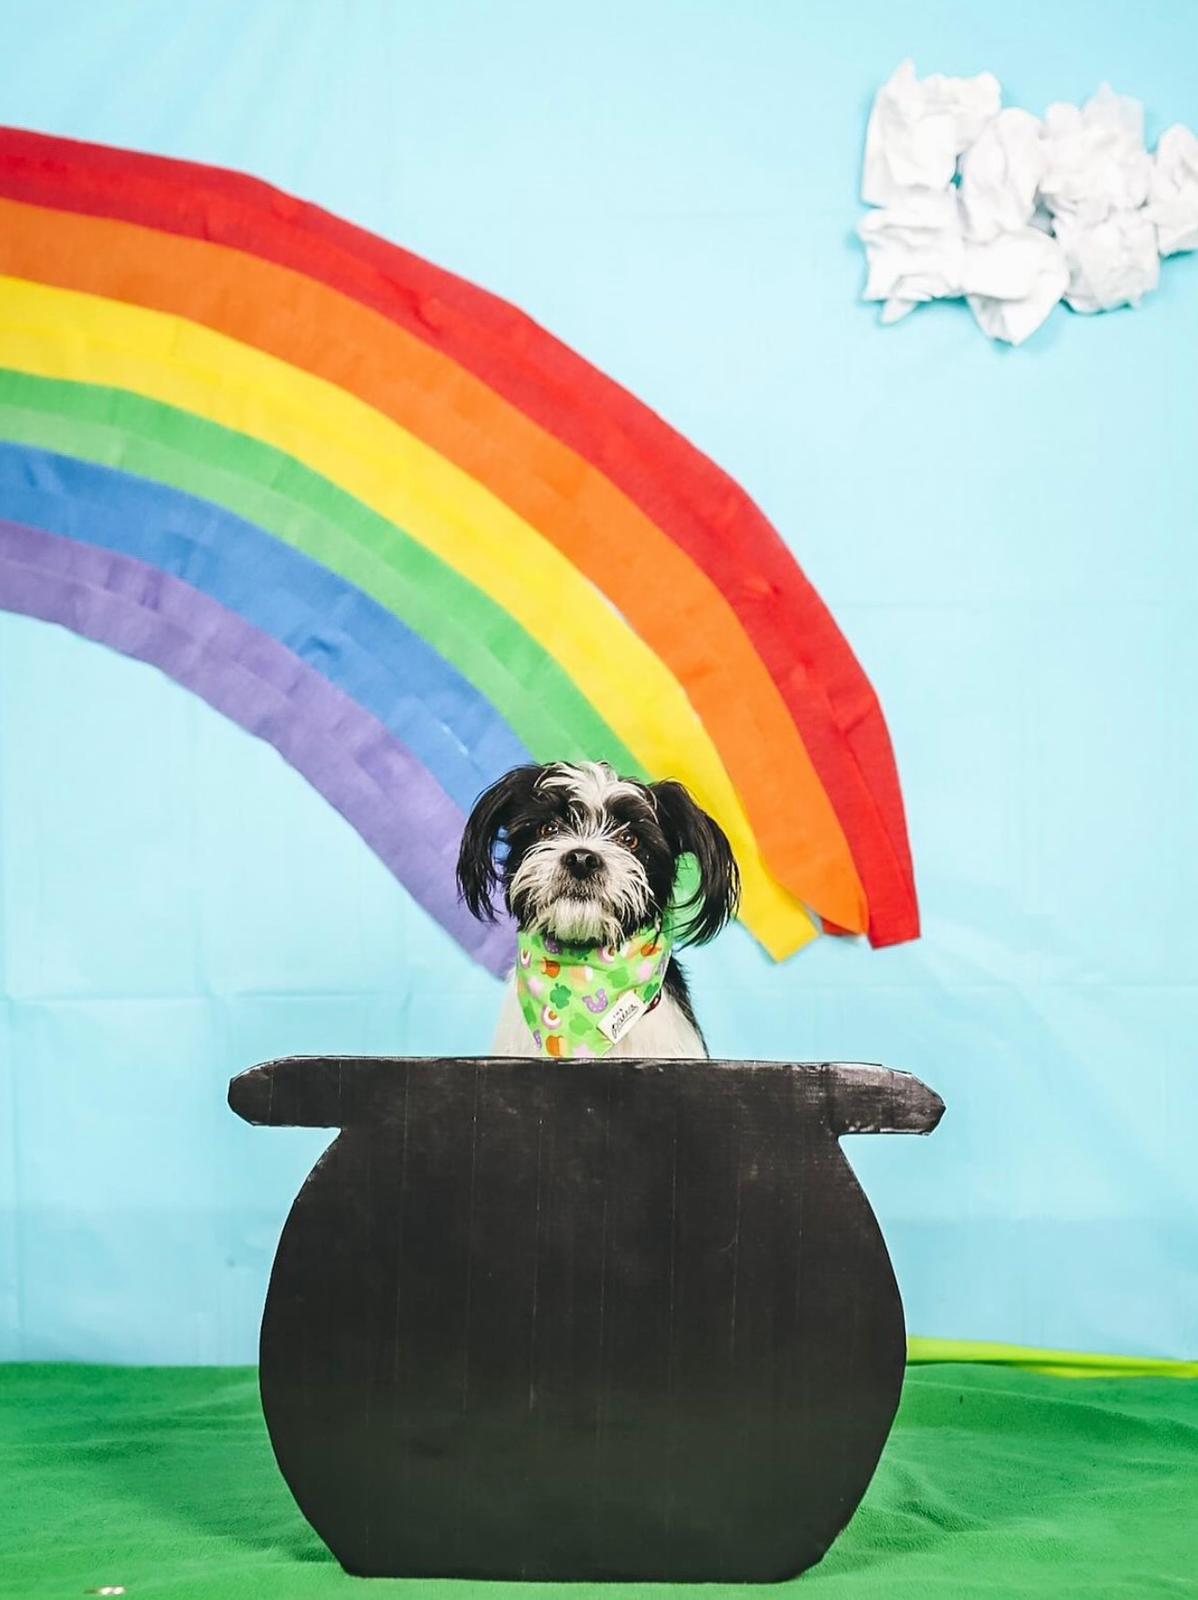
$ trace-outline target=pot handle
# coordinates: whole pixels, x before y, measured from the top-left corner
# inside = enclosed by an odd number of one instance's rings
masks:
[[[363,1118],[363,1067],[371,1068],[372,1087],[377,1087],[378,1067],[389,1064],[393,1071],[405,1064],[401,1061],[364,1062],[353,1058],[293,1056],[269,1060],[244,1071],[230,1080],[228,1095],[229,1107],[246,1122],[259,1126],[343,1128]]]
[[[945,1109],[942,1098],[912,1074],[878,1066],[830,1062],[825,1066],[829,1122],[835,1135],[866,1133],[908,1133],[929,1134],[938,1126]]]

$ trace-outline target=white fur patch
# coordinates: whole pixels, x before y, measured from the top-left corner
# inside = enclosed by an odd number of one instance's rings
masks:
[[[617,797],[640,798],[642,794],[640,787],[632,781],[622,779],[603,762],[586,762],[574,764],[564,763],[545,774],[540,780],[540,788],[561,788],[570,791],[571,803],[576,805],[596,820],[601,819],[608,804]]]

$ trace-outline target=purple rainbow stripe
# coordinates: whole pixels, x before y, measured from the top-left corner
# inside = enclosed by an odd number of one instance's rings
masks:
[[[489,970],[501,976],[513,962],[514,934],[509,921],[480,926],[458,902],[453,871],[465,816],[426,769],[380,722],[277,641],[189,585],[133,557],[0,518],[0,607],[60,625],[129,656],[152,664],[253,735],[267,741],[351,824],[424,909]]]

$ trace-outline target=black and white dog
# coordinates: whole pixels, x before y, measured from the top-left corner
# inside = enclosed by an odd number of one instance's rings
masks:
[[[502,883],[506,902],[520,928],[575,946],[612,947],[644,927],[659,924],[673,897],[680,859],[689,853],[698,865],[698,883],[692,895],[676,908],[675,945],[703,944],[714,937],[736,911],[740,888],[739,873],[726,835],[676,781],[647,784],[621,778],[602,763],[556,764],[515,768],[480,796],[466,824],[456,871],[465,906],[479,919],[493,919],[492,892]],[[611,1049],[614,1054],[663,1058],[701,1057],[707,1054],[680,965],[669,960],[658,1002]],[[522,1056],[538,1054],[511,981],[508,986],[493,1047],[495,1054]]]

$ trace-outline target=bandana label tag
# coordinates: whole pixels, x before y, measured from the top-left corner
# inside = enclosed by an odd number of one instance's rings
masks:
[[[630,991],[623,996],[606,1014],[597,1020],[597,1027],[613,1044],[618,1042],[645,1013],[649,1008],[637,993]]]

